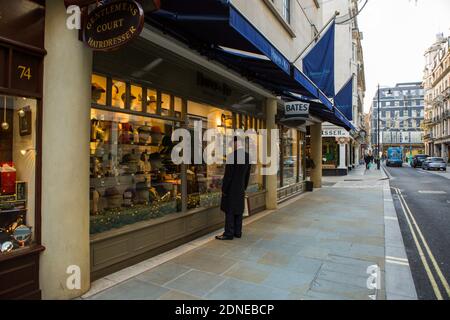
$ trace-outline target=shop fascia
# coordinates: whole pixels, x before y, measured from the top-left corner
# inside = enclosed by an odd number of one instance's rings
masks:
[[[194,159],[194,164],[200,164],[205,163],[209,165],[214,164],[234,163],[239,164],[245,164],[245,159],[244,150],[248,151],[251,164],[262,164],[260,171],[261,175],[273,175],[278,172],[279,162],[279,129],[273,129],[270,130],[264,129],[257,130],[249,129],[245,131],[241,129],[231,129],[221,130],[221,128],[211,128],[204,131],[202,121],[194,121],[194,137],[192,137],[191,131],[183,128],[176,129],[172,134],[172,142],[179,142],[172,150],[171,157],[174,164],[192,164],[192,159]],[[234,159],[233,151],[225,155],[223,151],[227,150],[227,146],[231,147],[236,136],[238,141],[237,159]],[[203,142],[207,142],[207,146],[203,150]],[[246,144],[248,140],[247,148],[243,148]],[[191,141],[194,141],[194,146],[191,145]],[[269,150],[272,150],[269,155]]]

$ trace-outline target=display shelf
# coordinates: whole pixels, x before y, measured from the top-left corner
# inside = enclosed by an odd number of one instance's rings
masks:
[[[27,208],[23,209],[18,209],[2,210],[0,208],[0,214],[4,214],[17,213],[22,213],[27,211]]]

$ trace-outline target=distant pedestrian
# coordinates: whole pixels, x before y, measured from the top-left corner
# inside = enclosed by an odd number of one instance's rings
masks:
[[[367,171],[370,167],[370,158],[369,154],[366,154],[364,157],[364,161],[366,165],[366,166]]]

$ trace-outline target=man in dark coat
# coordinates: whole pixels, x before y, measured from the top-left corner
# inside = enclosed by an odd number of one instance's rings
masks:
[[[225,172],[222,184],[222,189],[221,210],[225,212],[225,229],[223,234],[215,238],[219,240],[232,240],[234,237],[241,238],[242,234],[242,223],[245,204],[245,191],[248,185],[250,175],[251,167],[249,155],[243,148],[238,148],[237,143],[237,136],[234,139],[234,154],[233,163],[226,163]],[[246,160],[242,164],[240,160]]]

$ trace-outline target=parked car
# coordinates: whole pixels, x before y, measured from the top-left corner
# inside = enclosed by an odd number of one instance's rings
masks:
[[[416,155],[413,157],[411,165],[413,168],[422,167],[422,163],[429,157],[429,155],[419,154],[420,155]]]
[[[446,171],[447,164],[445,162],[443,158],[437,157],[428,157],[424,162],[423,160],[422,169],[427,170],[441,170]]]

